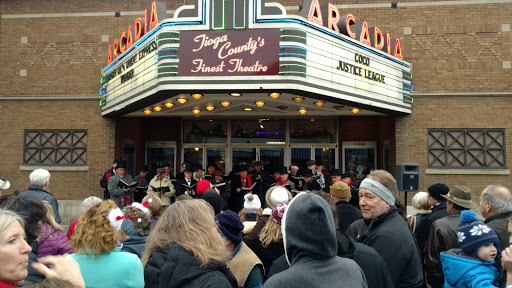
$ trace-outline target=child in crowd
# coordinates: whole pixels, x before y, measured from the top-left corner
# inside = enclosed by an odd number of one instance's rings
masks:
[[[262,214],[263,210],[261,207],[261,202],[258,196],[254,194],[246,194],[244,197],[244,207],[238,214],[244,226],[242,233],[244,236],[250,233],[256,224],[260,215]]]
[[[444,252],[440,254],[443,273],[445,278],[444,288],[459,287],[498,287],[498,283],[497,279],[499,275],[497,268],[493,266],[494,260],[500,251],[500,243],[496,233],[490,227],[486,225],[478,219],[475,213],[469,210],[466,210],[461,212],[461,222],[458,228],[458,241],[461,247]]]

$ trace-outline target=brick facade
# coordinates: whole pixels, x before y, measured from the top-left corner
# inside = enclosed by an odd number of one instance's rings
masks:
[[[101,70],[106,65],[108,46],[134,21],[135,15],[123,15],[123,12],[142,11],[150,6],[151,1],[40,1],[35,5],[29,1],[0,1],[0,109],[1,113],[0,176],[9,179],[16,190],[24,191],[28,185],[28,171],[19,170],[23,157],[23,129],[88,129],[88,172],[52,172],[51,191],[60,199],[78,200],[92,194],[100,196],[99,180],[115,156],[120,156],[124,140],[136,140],[138,151],[143,151],[143,143],[149,136],[140,132],[129,132],[122,126],[134,121],[136,127],[145,127],[144,123],[135,119],[105,119],[98,104]],[[338,141],[374,139],[379,141],[379,162],[381,158],[383,143],[389,141],[395,163],[420,163],[420,189],[424,190],[433,182],[468,185],[477,195],[487,184],[501,184],[512,186],[510,176],[484,175],[437,175],[425,174],[427,163],[427,128],[506,128],[506,143],[511,143],[512,71],[509,67],[512,59],[512,39],[510,30],[512,9],[512,3],[498,3],[455,5],[455,2],[410,0],[398,3],[398,9],[391,9],[389,1],[377,0],[365,2],[366,8],[359,8],[360,1],[331,1],[346,8],[339,9],[342,15],[352,13],[358,21],[367,21],[370,26],[378,26],[381,30],[401,39],[404,59],[412,64],[413,82],[415,92],[411,115],[368,118],[358,121],[358,117],[340,118],[340,132],[348,127],[367,127],[368,134],[355,138],[344,135]],[[297,14],[302,1],[283,0],[278,2],[287,7],[289,14]],[[164,0],[168,10],[177,9],[183,2]],[[512,149],[507,149],[507,164],[512,158]],[[179,142],[179,134],[167,140]],[[137,164],[141,161],[144,153],[138,153]],[[121,17],[114,17],[114,11],[121,11]],[[458,95],[445,95],[455,91]],[[190,5],[194,2],[187,0],[185,4]],[[92,13],[80,15],[74,13]]]

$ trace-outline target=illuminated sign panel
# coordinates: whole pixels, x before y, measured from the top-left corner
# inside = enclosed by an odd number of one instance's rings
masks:
[[[277,75],[279,71],[279,29],[255,29],[242,31],[234,30],[221,32],[205,31],[185,31],[181,33],[179,60],[179,76],[222,76],[245,75]]]
[[[380,98],[385,99],[389,97],[399,99],[403,99],[403,66],[393,62],[387,61],[371,52],[361,49],[357,49],[343,42],[334,42],[313,33],[308,33],[307,45],[308,49],[308,53],[306,58],[308,67],[307,72],[307,76],[319,79],[316,81],[328,81],[333,87],[337,87],[342,91],[350,91],[362,95],[366,94],[371,95],[376,99]]]

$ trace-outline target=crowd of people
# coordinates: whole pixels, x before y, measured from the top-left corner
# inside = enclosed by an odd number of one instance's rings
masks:
[[[412,202],[418,214],[408,216],[402,203],[394,177],[386,170],[372,170],[363,180],[335,169],[327,173],[315,161],[308,161],[302,170],[294,164],[276,169],[272,176],[266,173],[261,162],[257,161],[250,168],[244,162],[228,175],[214,165],[209,165],[205,171],[196,163],[183,163],[181,173],[173,177],[165,167],[158,168],[155,175],[150,176],[145,166],[135,178],[127,174],[125,163],[117,158],[99,183],[105,189],[104,200],[92,195],[82,201],[82,213],[65,232],[61,226],[57,199],[49,192],[50,172],[38,168],[29,175],[31,185],[26,192],[9,197],[0,205],[0,287],[326,287],[409,287],[414,288],[435,287],[512,287],[512,262],[512,254],[508,247],[512,242],[512,195],[508,187],[490,184],[481,193],[478,203],[472,199],[472,192],[467,186],[436,183],[414,196]],[[0,177],[0,194],[11,187],[9,181]],[[485,219],[481,222],[472,210],[477,208]]]

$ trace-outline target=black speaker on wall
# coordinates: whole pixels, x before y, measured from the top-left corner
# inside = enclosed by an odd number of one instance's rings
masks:
[[[408,191],[406,192],[418,191],[419,187],[419,164],[412,164],[404,163],[396,166],[396,179],[399,191]]]

